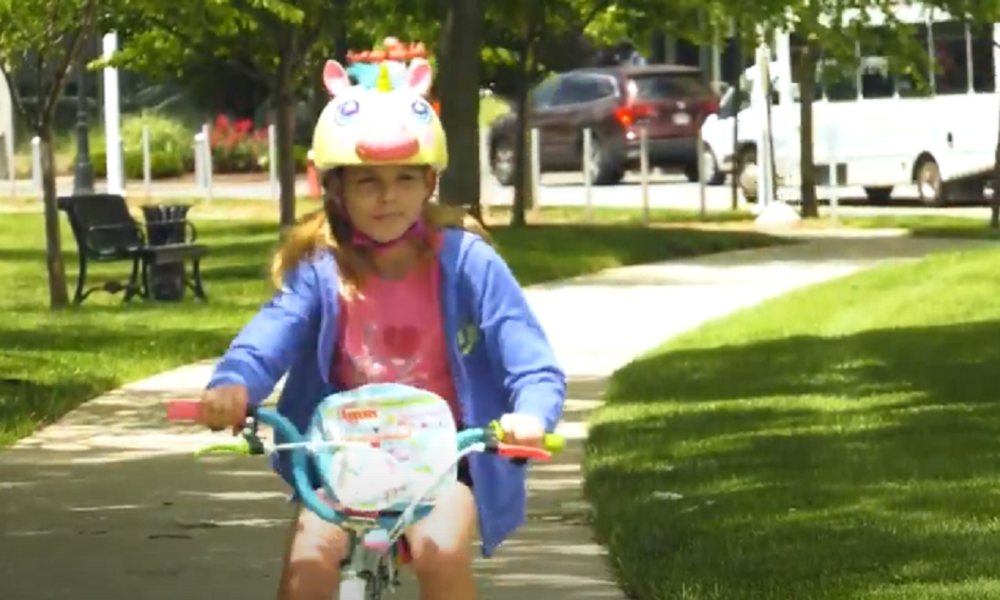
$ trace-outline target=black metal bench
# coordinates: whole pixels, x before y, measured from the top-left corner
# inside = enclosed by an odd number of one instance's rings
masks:
[[[163,265],[191,263],[191,276],[182,275],[184,286],[191,289],[197,299],[207,300],[200,272],[200,261],[207,253],[207,246],[195,243],[198,235],[193,223],[185,219],[165,220],[147,224],[147,228],[182,226],[184,233],[183,243],[150,244],[140,224],[130,215],[124,196],[109,194],[93,194],[59,197],[58,203],[60,210],[66,212],[78,248],[79,260],[79,273],[74,299],[74,304],[80,304],[95,291],[105,291],[112,294],[124,291],[124,302],[130,301],[137,295],[143,298],[150,298],[150,270]],[[132,268],[127,282],[111,281],[85,290],[88,266],[89,262],[132,262]]]

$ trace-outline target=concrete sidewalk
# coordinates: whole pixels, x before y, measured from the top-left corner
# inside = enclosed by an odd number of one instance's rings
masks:
[[[261,460],[224,457],[194,461],[188,452],[217,437],[191,428],[166,427],[162,419],[165,399],[196,396],[207,380],[211,363],[186,367],[119,389],[86,404],[56,424],[0,454],[0,600],[64,600],[83,598],[186,600],[193,598],[273,599],[290,508],[283,500],[285,492]],[[889,260],[910,260],[932,252],[975,247],[981,243],[907,239],[828,240],[624,269],[531,289],[528,293],[572,379],[562,432],[573,441],[556,462],[532,468],[530,522],[490,561],[479,561],[481,587],[485,599],[546,598],[624,598],[613,582],[585,521],[589,510],[580,493],[580,465],[587,412],[599,404],[606,376],[637,354],[671,336],[790,289],[844,275]],[[395,597],[406,600],[416,597],[415,585],[408,581]]]

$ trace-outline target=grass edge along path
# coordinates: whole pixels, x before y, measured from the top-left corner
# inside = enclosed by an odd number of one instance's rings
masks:
[[[640,357],[612,375],[604,405],[592,417],[585,461],[585,492],[594,507],[594,527],[622,587],[639,600],[678,598],[689,600],[950,600],[1000,597],[995,558],[1000,551],[1000,398],[995,376],[1000,357],[999,249],[938,255],[909,264],[889,265],[793,292],[702,326]]]
[[[41,215],[9,214],[0,216],[0,277],[9,284],[0,289],[0,310],[8,317],[0,322],[0,448],[28,435],[88,399],[130,382],[222,353],[236,333],[272,293],[266,271],[278,232],[273,222],[254,220],[198,220],[199,206],[190,213],[200,232],[199,240],[211,247],[209,256],[202,265],[210,301],[204,305],[188,299],[179,304],[136,301],[122,306],[121,297],[97,293],[81,307],[55,313],[49,312],[44,260],[43,228]],[[575,226],[541,225],[518,230],[500,227],[492,230],[500,250],[524,285],[572,277],[609,268],[774,244],[783,242],[761,234],[741,232],[671,231],[623,226]],[[75,284],[76,268],[75,244],[63,218],[63,243],[70,287]],[[113,274],[119,278],[127,273],[128,264],[118,263],[94,267],[94,283]]]

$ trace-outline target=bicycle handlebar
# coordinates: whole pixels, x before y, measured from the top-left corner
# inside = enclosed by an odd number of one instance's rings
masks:
[[[212,445],[196,453],[221,452],[248,455],[265,453],[263,445],[255,436],[256,422],[269,426],[290,445],[293,486],[306,508],[328,522],[339,525],[346,520],[346,516],[320,497],[314,488],[310,479],[308,444],[306,439],[294,424],[275,410],[264,408],[248,409],[249,433],[245,433],[237,443]],[[522,462],[529,460],[549,460],[552,455],[561,452],[565,444],[564,437],[554,434],[546,434],[543,441],[544,448],[503,444],[503,430],[495,420],[488,427],[465,429],[457,433],[457,448],[459,452],[478,444],[483,444],[485,452]],[[167,420],[189,422],[197,420],[200,414],[200,402],[192,400],[175,400],[168,403]]]

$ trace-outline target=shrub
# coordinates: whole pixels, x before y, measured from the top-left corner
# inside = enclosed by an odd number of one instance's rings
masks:
[[[142,132],[144,126],[149,128],[150,158],[150,172],[153,179],[175,177],[193,170],[193,134],[183,123],[165,116],[152,113],[138,115],[128,115],[123,118],[121,128],[125,177],[130,180],[143,179],[143,164]],[[106,147],[103,142],[93,146],[91,150],[92,163],[96,177],[106,177]]]
[[[301,174],[306,172],[307,168],[309,148],[297,145],[294,150],[294,155],[296,167],[296,172]]]
[[[210,133],[210,144],[212,149],[213,169],[214,173],[238,173],[259,172],[266,169],[268,149],[268,134],[267,129],[254,130],[252,120],[231,121],[226,115],[218,115]]]
[[[173,177],[194,171],[194,132],[178,120],[153,113],[123,117],[121,130],[123,142],[125,175],[128,180],[143,180],[142,130],[144,125],[149,127],[151,174],[153,179]],[[217,174],[236,173],[267,172],[269,168],[267,128],[254,130],[250,120],[233,121],[221,114],[214,123],[210,133],[213,161],[213,172]],[[103,132],[96,129],[91,134],[91,156],[95,177],[106,177],[106,149]],[[309,147],[295,146],[294,157],[297,173],[305,173]]]

